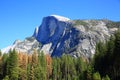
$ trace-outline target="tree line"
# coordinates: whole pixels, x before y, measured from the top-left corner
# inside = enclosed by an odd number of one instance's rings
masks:
[[[85,58],[80,57],[76,58],[72,57],[69,55],[63,55],[60,57],[59,58],[57,57],[52,58],[48,55],[44,55],[44,53],[42,52],[33,51],[35,52],[32,54],[19,53],[14,50],[12,52],[11,50],[8,54],[4,54],[0,56],[0,80],[97,80],[101,80],[101,76],[100,76],[99,72],[95,72],[93,66],[84,59]],[[108,79],[103,79],[106,80],[110,80]],[[108,75],[107,77],[109,78]]]
[[[100,76],[105,76],[106,74],[110,76],[109,77],[112,79],[110,80],[120,80],[120,30],[119,30],[115,32],[115,34],[110,37],[110,40],[105,43],[103,43],[99,42],[96,47],[96,52],[94,58],[94,62],[93,60],[94,64],[93,64],[94,66],[94,70],[96,71],[100,71],[98,72],[102,75]]]
[[[34,50],[33,54],[29,54],[25,53],[17,52],[14,50],[13,51],[9,51],[9,53],[1,55],[3,54],[0,51],[0,80],[119,80],[120,78],[120,31],[118,31],[112,36],[111,36],[110,40],[105,43],[99,42],[96,46],[96,51],[94,57],[89,62],[83,57],[77,57],[79,58],[72,57],[69,55],[64,54],[60,57],[52,57],[51,59],[51,56],[47,54],[46,55],[42,52]]]

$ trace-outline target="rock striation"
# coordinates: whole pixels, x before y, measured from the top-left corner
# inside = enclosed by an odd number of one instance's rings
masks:
[[[106,42],[113,33],[117,30],[120,25],[120,23],[116,22],[114,22],[107,20],[71,20],[68,18],[67,18],[60,16],[56,15],[52,15],[50,16],[44,17],[41,25],[35,29],[33,36],[25,39],[24,41],[19,41],[15,42],[12,48],[14,48],[18,51],[26,52],[31,54],[34,48],[38,50],[42,51],[47,54],[49,54],[52,56],[58,56],[58,57],[65,53],[65,54],[69,54],[72,56],[76,57],[81,56],[85,57],[90,58],[94,55],[95,51],[95,47],[97,42],[101,41],[102,42]],[[111,27],[115,25],[117,26],[115,27]],[[5,53],[5,50],[4,51]]]

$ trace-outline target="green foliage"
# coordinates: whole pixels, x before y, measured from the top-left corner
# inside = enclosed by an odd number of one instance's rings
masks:
[[[96,20],[92,20],[90,21],[92,25],[93,26],[94,26],[98,25],[98,21]]]
[[[10,51],[8,60],[6,61],[8,61],[7,64],[7,73],[9,77],[10,80],[18,80],[18,60],[17,53],[14,49],[13,51]]]
[[[87,26],[88,24],[88,23],[81,20],[74,20],[74,24],[72,25],[76,26],[80,25]]]
[[[61,66],[62,70],[63,78],[68,79],[70,76],[71,78],[72,79],[76,78],[76,71],[75,66],[73,60],[73,58],[68,55],[63,55],[61,59],[62,63],[61,62],[62,68]]]
[[[103,80],[110,80],[109,76],[107,74],[106,76],[101,79]]]
[[[77,66],[76,64],[77,68],[77,70],[80,74],[81,73],[86,70],[86,66],[87,67],[82,58],[83,57],[79,57],[77,60]]]
[[[0,49],[0,56],[2,56],[2,53]]]
[[[39,64],[38,62],[39,66],[40,74],[40,79],[46,80],[47,78],[46,73],[47,75],[47,68],[46,64],[47,66],[45,56],[43,52],[39,52],[38,55],[38,60]]]
[[[30,73],[29,78],[30,80],[34,80],[34,76],[35,78],[34,73],[34,69],[32,65],[30,68],[30,72],[29,75]]]
[[[113,67],[112,69],[114,72],[113,71],[114,75],[112,73],[111,75],[116,78],[120,78],[120,30],[116,32],[115,35],[115,46],[113,54],[113,65],[112,63]]]
[[[57,57],[52,59],[52,65],[51,67],[52,71],[51,75],[47,76],[48,72],[47,73],[48,67],[47,63],[48,64],[46,60],[46,57],[43,52],[35,52],[31,55],[28,55],[28,63],[27,63],[23,65],[20,65],[24,63],[20,61],[18,61],[18,57],[19,57],[19,59],[23,58],[22,56],[18,56],[14,49],[14,51],[10,51],[9,54],[8,56],[8,54],[4,54],[2,57],[2,66],[4,66],[5,67],[1,69],[2,76],[1,74],[1,79],[6,80],[51,80],[49,79],[54,80],[90,80],[90,79],[92,80],[92,77],[93,69],[91,65],[87,65],[89,64],[82,59],[85,59],[81,57],[77,58],[72,57],[69,55],[63,55],[62,57],[58,58]],[[26,65],[28,66],[25,66]]]
[[[53,65],[52,69],[53,67],[52,73],[53,77],[52,75],[52,79],[57,80],[58,74],[58,70],[60,69],[57,69],[58,65],[57,63],[57,59],[55,58],[53,58],[53,64],[51,65]]]
[[[96,53],[94,57],[94,65],[95,71],[99,71],[102,77],[106,75],[109,75],[112,80],[119,80],[120,78],[120,63],[119,65],[120,61],[120,53],[119,55],[120,49],[120,32],[119,30],[115,33],[114,38],[112,35],[109,41],[104,44],[106,47],[103,47],[103,45],[97,45],[96,50],[97,48]]]
[[[120,22],[115,22],[109,21],[106,26],[109,28],[119,28],[120,26]]]
[[[114,52],[116,56],[120,57],[120,54],[118,53],[120,50],[120,30],[116,32],[115,35],[115,48]]]
[[[22,78],[18,78],[18,75],[19,77],[21,73],[23,73],[28,76],[27,77],[26,80],[101,80],[101,76],[102,78],[102,80],[119,80],[120,78],[120,53],[119,55],[120,49],[120,31],[117,31],[114,36],[111,36],[110,40],[105,43],[99,42],[96,46],[96,51],[93,60],[90,60],[93,62],[88,62],[82,57],[75,58],[70,56],[71,55],[62,55],[62,56],[58,58],[59,57],[52,58],[52,62],[51,66],[47,63],[49,62],[43,52],[35,52],[31,55],[26,56],[30,59],[28,59],[28,63],[26,63],[27,67],[26,68],[28,69],[23,68],[19,68],[21,67],[17,65],[21,64],[18,61],[18,57],[16,52],[14,51],[16,50],[11,51],[7,54],[3,54],[0,58],[0,79],[7,80],[22,80]],[[50,73],[48,69],[51,69],[52,72]],[[24,72],[25,70],[26,74]],[[50,68],[47,67],[49,66]],[[51,74],[48,74],[49,73]]]
[[[90,64],[85,66],[87,66],[87,68],[84,72],[84,76],[82,80],[92,80],[92,75],[94,70],[92,66]]]
[[[30,80],[30,73],[31,67],[29,63],[27,66],[27,80]]]
[[[85,70],[86,72],[87,66],[85,62],[84,62],[82,57],[78,57],[80,58],[76,59],[76,71],[78,75],[79,80],[80,79],[84,79],[85,76],[84,75]]]
[[[96,51],[94,57],[93,63],[95,63],[93,65],[96,71],[99,70],[100,72],[101,74],[103,70],[102,67],[104,67],[105,64],[103,64],[104,62],[105,57],[104,59],[104,57],[106,53],[107,49],[106,44],[100,42],[98,43],[97,43],[96,47]]]
[[[1,61],[2,59],[0,66],[1,64],[0,69],[1,67],[0,72],[0,78],[2,78],[6,76],[7,72],[7,64],[8,54],[3,54],[2,58]]]
[[[93,74],[93,80],[101,80],[101,76],[100,76],[99,72],[97,72]]]
[[[9,76],[7,74],[3,80],[9,80]]]

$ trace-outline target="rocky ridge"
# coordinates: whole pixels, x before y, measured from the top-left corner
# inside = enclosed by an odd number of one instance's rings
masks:
[[[49,54],[52,56],[61,56],[63,53],[68,54],[69,54],[75,57],[82,56],[89,58],[90,58],[94,55],[95,51],[95,47],[97,42],[102,41],[100,42],[104,42],[109,39],[110,36],[117,30],[120,25],[120,23],[118,22],[114,22],[107,20],[71,20],[68,18],[67,18],[60,16],[56,15],[52,15],[50,16],[44,17],[41,25],[35,29],[33,36],[25,39],[24,41],[17,41],[11,46],[12,50],[14,48],[18,51],[29,53],[32,53],[34,48],[35,49],[42,51],[47,54]],[[5,52],[5,49],[1,50]],[[114,26],[116,27],[111,27]],[[6,51],[8,51],[7,49]]]

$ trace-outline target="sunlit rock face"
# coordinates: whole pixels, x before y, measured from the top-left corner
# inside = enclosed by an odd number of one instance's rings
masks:
[[[33,37],[27,37],[27,39],[26,37],[24,41],[17,40],[13,43],[14,44],[3,49],[2,50],[3,53],[8,53],[10,49],[13,50],[14,48],[17,52],[21,52],[30,54],[34,52],[34,49],[39,50],[40,50],[39,46],[40,48],[40,43]]]
[[[53,15],[51,16],[50,16],[43,18],[43,21],[40,27],[39,28],[38,33],[36,35],[38,36],[34,36],[41,44],[42,42],[42,49],[45,53],[49,53],[52,56],[61,56],[63,53],[68,54],[69,54],[76,57],[81,56],[87,57],[88,58],[92,57],[95,52],[95,47],[97,42],[102,41],[100,42],[104,42],[109,39],[110,35],[115,31],[113,28],[109,28],[106,26],[109,21],[99,20],[71,20],[67,18],[59,16]]]
[[[113,33],[117,30],[120,25],[120,24],[107,20],[71,20],[68,18],[67,18],[60,16],[56,15],[52,15],[50,16],[44,17],[42,22],[40,26],[36,28],[32,37],[27,38],[23,41],[18,41],[14,43],[15,44],[6,48],[6,50],[7,52],[9,47],[9,50],[11,46],[12,50],[14,48],[18,51],[26,52],[28,53],[32,53],[34,48],[35,49],[42,51],[46,54],[50,54],[52,56],[58,56],[58,57],[62,55],[63,53],[68,54],[75,57],[82,56],[87,58],[91,58],[94,54],[95,53],[95,49],[96,43],[100,41],[102,42],[106,42]],[[114,25],[118,27],[113,27]],[[5,48],[4,51],[5,53]]]
[[[62,47],[59,46],[63,46],[64,42],[63,40],[65,36],[66,36],[67,39],[68,37],[67,38],[66,33],[68,34],[68,31],[71,26],[71,23],[70,23],[68,18],[63,17],[54,15],[53,15],[51,16],[50,16],[43,18],[43,21],[40,27],[39,28],[38,34],[35,34],[39,36],[33,36],[41,43],[42,43],[43,46],[42,49],[45,53],[48,53],[52,55],[55,54],[58,56],[59,56],[61,55],[63,51],[62,52]],[[44,47],[47,45],[47,46],[45,49]],[[60,53],[57,52],[59,51]],[[56,54],[57,53],[59,54]]]

